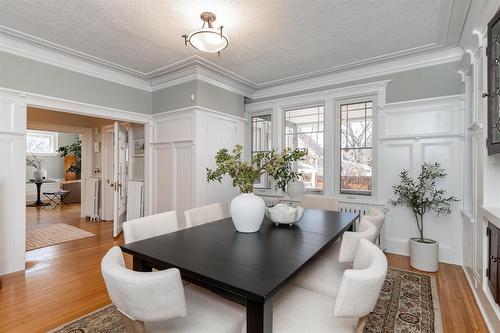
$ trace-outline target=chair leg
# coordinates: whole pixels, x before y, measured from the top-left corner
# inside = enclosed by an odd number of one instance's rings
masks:
[[[135,321],[131,319],[122,313],[120,313],[121,315],[122,321],[124,325],[125,331],[127,333],[145,333],[145,327],[144,322],[140,321]]]

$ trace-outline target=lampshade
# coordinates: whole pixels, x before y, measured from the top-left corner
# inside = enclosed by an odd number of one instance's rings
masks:
[[[219,30],[211,28],[204,28],[191,32],[188,37],[188,42],[195,48],[201,51],[210,53],[214,53],[219,52],[225,49],[228,45],[228,40]]]
[[[200,17],[204,23],[201,29],[196,30],[182,36],[184,39],[186,47],[189,44],[195,48],[201,51],[211,53],[219,53],[227,47],[229,43],[227,37],[223,33],[223,27],[221,26],[217,29],[213,27],[212,23],[216,18],[215,14],[208,12],[203,12]]]

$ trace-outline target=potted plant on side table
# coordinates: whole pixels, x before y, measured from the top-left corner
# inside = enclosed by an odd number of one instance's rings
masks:
[[[277,189],[284,182],[288,182],[292,171],[291,164],[307,155],[307,150],[287,148],[280,153],[274,150],[267,152],[260,152],[254,155],[250,161],[242,161],[243,147],[240,145],[236,145],[231,154],[227,149],[220,149],[216,154],[215,159],[217,168],[213,170],[207,168],[207,181],[217,181],[221,182],[224,175],[229,175],[233,181],[233,186],[239,188],[241,194],[233,199],[230,206],[231,214],[236,230],[240,232],[257,232],[261,226],[265,212],[265,205],[264,201],[253,193],[253,185],[263,174],[267,173],[277,181]]]
[[[393,186],[395,197],[389,201],[393,206],[402,205],[407,206],[413,213],[419,233],[419,237],[409,239],[410,255],[410,265],[415,268],[423,271],[434,272],[438,270],[439,248],[439,242],[424,237],[424,215],[429,211],[434,212],[437,216],[451,214],[451,204],[459,200],[453,196],[445,196],[445,190],[436,188],[436,182],[445,178],[446,173],[439,163],[426,163],[422,164],[420,173],[416,179],[410,177],[407,170],[403,170],[400,175],[401,183]]]

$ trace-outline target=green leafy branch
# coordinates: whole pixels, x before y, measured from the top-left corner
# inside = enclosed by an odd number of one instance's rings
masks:
[[[217,168],[214,170],[207,168],[207,181],[217,181],[221,182],[224,175],[229,175],[233,180],[233,186],[239,188],[240,192],[245,193],[249,193],[253,191],[253,185],[263,174],[267,173],[276,180],[276,187],[285,190],[288,182],[297,180],[302,174],[293,170],[293,162],[301,159],[307,155],[307,150],[287,148],[280,153],[275,150],[264,152],[259,152],[254,155],[250,161],[244,161],[242,158],[244,148],[240,145],[236,145],[231,154],[227,149],[222,149],[218,151],[215,157]]]

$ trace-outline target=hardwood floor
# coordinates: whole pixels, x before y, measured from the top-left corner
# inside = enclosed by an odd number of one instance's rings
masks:
[[[391,254],[386,254],[388,260],[389,266],[401,269],[432,275],[436,277],[436,284],[439,296],[444,332],[488,332],[488,330],[466,279],[465,275],[461,266],[440,263],[438,273],[425,273],[412,268],[409,264],[409,257]]]
[[[11,274],[3,277],[3,287],[0,291],[0,332],[44,332],[91,312],[110,303],[100,272],[100,260],[110,247],[124,243],[122,237],[114,240],[112,236],[112,222],[93,222],[79,219],[79,205],[71,205],[60,209],[38,212],[36,208],[29,208],[27,212],[27,224],[32,225],[64,222],[96,234],[96,236],[31,251],[27,253],[27,267],[25,272]],[[435,274],[440,301],[445,332],[488,332],[485,325],[461,267],[447,264],[440,264],[440,271]],[[409,265],[408,257],[387,254],[390,266],[402,269],[413,270]],[[131,259],[127,257],[127,264],[131,267]]]

